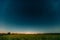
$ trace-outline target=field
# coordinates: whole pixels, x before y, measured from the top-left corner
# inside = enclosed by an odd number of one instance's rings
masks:
[[[0,35],[0,40],[60,40],[60,33],[59,35],[55,34],[54,35],[52,34],[11,34],[9,35]]]

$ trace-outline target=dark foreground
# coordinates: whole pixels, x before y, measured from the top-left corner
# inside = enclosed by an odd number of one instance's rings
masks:
[[[5,35],[4,33],[4,35],[0,34],[0,40],[60,40],[60,34],[9,34]]]

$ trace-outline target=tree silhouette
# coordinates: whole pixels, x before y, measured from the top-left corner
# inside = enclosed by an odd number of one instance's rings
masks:
[[[12,33],[8,32],[8,36],[9,35]]]

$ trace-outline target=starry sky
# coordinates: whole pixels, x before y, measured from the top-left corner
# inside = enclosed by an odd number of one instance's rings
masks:
[[[60,0],[0,0],[0,32],[55,32],[56,34],[56,32],[60,33]]]

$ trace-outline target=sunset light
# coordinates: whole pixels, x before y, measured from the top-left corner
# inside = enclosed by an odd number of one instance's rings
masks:
[[[26,32],[23,34],[37,34],[34,32]]]

